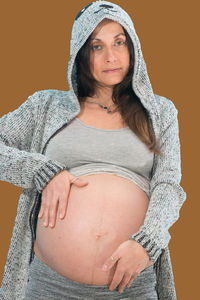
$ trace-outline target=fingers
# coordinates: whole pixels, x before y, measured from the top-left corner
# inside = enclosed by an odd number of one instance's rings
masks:
[[[70,184],[74,184],[74,185],[82,187],[83,186],[88,185],[88,182],[79,178],[74,176],[72,180],[70,180]]]
[[[47,225],[49,220],[49,225],[52,229],[55,225],[57,212],[58,203],[58,199],[57,201],[53,200],[55,201],[52,201],[52,203],[49,208],[50,209],[45,211],[47,211],[47,223],[46,221]],[[48,216],[48,212],[49,210],[49,214]]]
[[[117,261],[116,267],[112,281],[109,287],[110,291],[112,291],[118,286],[119,293],[122,293],[126,285],[128,288],[141,272],[144,268],[149,258],[147,254],[140,245],[140,244],[127,240],[119,245],[112,255],[106,259],[105,263],[103,263],[107,265],[106,271],[110,270],[110,269]]]
[[[40,210],[38,216],[38,218],[42,218],[44,214],[45,208],[45,202],[44,198],[45,198],[44,194],[44,190],[43,190],[41,199],[41,203]]]
[[[56,196],[52,193],[47,193],[49,192],[45,191],[44,192],[42,195],[42,200],[40,212],[38,216],[39,218],[43,217],[43,223],[45,227],[49,227],[47,226],[53,227],[55,224],[56,215],[57,211],[58,203],[58,196]]]
[[[103,271],[109,271],[120,258],[119,253],[118,255],[118,250],[116,250],[104,263],[103,267],[102,268]]]
[[[131,277],[129,281],[128,280],[127,288],[131,288],[130,287],[132,283],[136,277],[132,276]]]
[[[80,179],[76,177],[68,171],[64,170],[56,175],[46,186],[43,190],[42,195],[42,201],[40,211],[37,218],[44,218],[43,223],[45,227],[49,226],[52,228],[55,226],[57,214],[57,210],[60,220],[64,218],[66,214],[68,202],[68,197],[70,190],[70,181],[72,180],[75,185],[82,187],[88,184],[88,182]]]
[[[71,181],[75,185],[79,187],[84,187],[82,186],[88,185],[88,182],[77,177],[65,170],[56,175],[46,186],[43,190],[42,195],[42,201],[40,211],[37,218],[44,218],[44,226],[48,228],[48,224],[52,228],[55,226],[57,213],[58,212],[60,219],[64,218],[66,214],[68,202],[68,196],[70,191],[70,187]]]
[[[59,202],[59,212],[58,212],[60,219],[63,219],[65,217],[67,209],[68,203],[68,197],[69,193],[67,191],[63,191],[62,195],[61,193],[60,195]]]
[[[130,273],[126,273],[126,275],[125,273],[122,280],[118,286],[118,290],[121,294],[122,293],[125,287],[130,281],[131,280],[133,281],[134,279],[131,275]]]
[[[132,283],[139,274],[137,271],[133,276],[132,272],[128,271],[129,272],[124,272],[123,268],[121,271],[119,268],[117,268],[113,278],[112,282],[109,287],[109,290],[112,291],[118,286],[118,290],[121,294],[126,286],[129,288]]]
[[[43,223],[45,227],[51,226],[49,227],[53,228],[56,224],[57,210],[60,218],[64,218],[65,217],[68,203],[68,191],[67,189],[60,193],[61,194],[54,193],[50,190],[45,190],[42,195],[42,201],[40,211],[38,217],[38,218],[42,218],[43,216]],[[58,209],[58,205],[59,207],[59,212]]]
[[[40,210],[38,216],[38,218],[42,218],[44,212],[44,208],[42,204],[41,205]]]
[[[118,285],[118,289],[119,293],[122,293],[125,287],[130,287],[130,286],[134,280],[140,273],[137,269],[133,274],[133,270],[127,268],[122,262],[123,260],[120,256],[116,250],[115,254],[115,258],[114,255],[112,255],[106,260],[106,264],[109,266],[106,268],[110,270],[111,266],[115,263],[117,263],[116,269],[111,283],[109,287],[110,292],[111,291],[115,290]]]
[[[112,281],[109,287],[109,290],[112,291],[117,287],[122,280],[124,275],[124,270],[120,269],[119,266],[118,264]]]

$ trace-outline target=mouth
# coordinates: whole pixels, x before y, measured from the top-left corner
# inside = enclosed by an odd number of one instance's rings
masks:
[[[116,69],[111,69],[105,70],[102,72],[109,73],[116,72],[121,70],[121,68],[114,68]]]

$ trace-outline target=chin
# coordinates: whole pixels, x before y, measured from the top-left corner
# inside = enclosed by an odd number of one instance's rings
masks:
[[[114,86],[120,83],[123,79],[121,80],[115,81],[104,83],[106,87],[107,86]]]
[[[101,84],[106,85],[115,85],[121,82],[124,78],[123,76],[123,78],[115,79],[114,78],[110,80],[106,81],[102,81]]]

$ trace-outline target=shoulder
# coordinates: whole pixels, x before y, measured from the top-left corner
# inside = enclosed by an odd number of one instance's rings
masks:
[[[45,90],[40,90],[35,92],[28,97],[32,101],[33,105],[35,105],[41,108],[43,106],[50,105],[60,105],[58,104],[70,105],[71,102],[70,91],[59,90],[53,89],[47,89]]]
[[[178,112],[178,110],[175,105],[173,101],[164,96],[159,96],[161,95],[154,94],[156,102],[157,105],[159,109],[160,117],[161,121],[166,121],[166,117],[168,119],[172,119],[177,116]]]

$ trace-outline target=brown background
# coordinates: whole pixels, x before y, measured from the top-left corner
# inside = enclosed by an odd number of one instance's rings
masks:
[[[197,191],[199,175],[198,169],[199,165],[199,149],[196,142],[199,132],[197,126],[197,119],[199,115],[199,94],[195,92],[199,82],[199,46],[197,42],[199,38],[199,25],[197,21],[199,9],[195,1],[170,0],[166,1],[155,0],[119,1],[114,2],[124,8],[132,18],[140,40],[149,75],[154,92],[172,100],[178,109],[182,162],[182,179],[181,184],[187,194],[187,199],[180,212],[180,219],[169,229],[172,237],[169,245],[173,267],[178,300],[196,299],[198,294],[199,256],[197,243],[199,235],[197,228],[199,217],[199,201]],[[73,6],[66,0],[52,1],[48,0],[20,1],[7,1],[1,1],[0,23],[1,39],[0,55],[1,93],[1,102],[0,117],[18,107],[35,91],[49,89],[68,90],[67,75],[67,67],[72,27],[76,13],[91,1],[83,1],[73,0]],[[0,272],[2,277],[16,215],[18,199],[22,189],[6,182],[0,182],[0,225],[1,235],[0,258]]]

